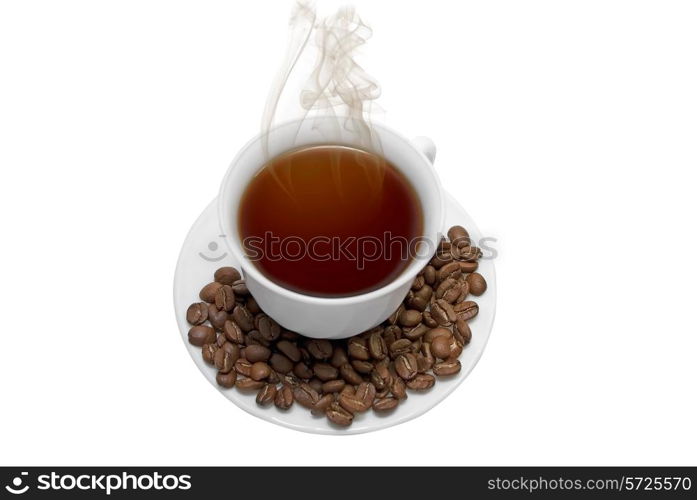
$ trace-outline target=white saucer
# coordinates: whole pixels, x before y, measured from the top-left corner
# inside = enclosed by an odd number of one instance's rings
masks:
[[[213,200],[194,223],[182,247],[176,269],[174,284],[174,303],[177,321],[183,341],[192,358],[208,381],[227,398],[243,410],[262,419],[300,431],[323,434],[355,434],[373,431],[399,424],[420,416],[444,399],[464,380],[480,358],[486,345],[494,321],[496,296],[495,275],[493,259],[481,259],[478,271],[487,279],[488,287],[486,293],[475,299],[479,305],[479,315],[470,322],[472,340],[461,355],[462,371],[454,377],[440,378],[432,389],[423,393],[409,391],[408,398],[390,413],[381,414],[371,411],[356,416],[352,425],[346,429],[332,425],[325,417],[315,417],[306,409],[295,404],[286,412],[273,407],[259,407],[255,401],[255,393],[243,392],[235,388],[225,389],[216,384],[216,369],[202,360],[201,349],[189,344],[187,335],[190,327],[186,320],[186,310],[191,303],[199,301],[198,292],[206,284],[212,281],[214,270],[223,266],[241,267],[226,250],[220,230],[216,210],[217,200]],[[467,229],[475,242],[479,241],[482,235],[470,217],[451,195],[446,195],[446,226],[444,230],[453,225],[461,225]]]

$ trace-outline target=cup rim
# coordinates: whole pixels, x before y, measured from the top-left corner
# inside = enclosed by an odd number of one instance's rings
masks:
[[[249,274],[257,282],[270,290],[283,296],[288,299],[310,304],[335,305],[344,305],[377,299],[390,294],[415,278],[419,271],[427,264],[431,257],[415,257],[407,267],[399,276],[389,283],[377,289],[365,293],[342,297],[323,297],[308,295],[287,289],[268,278],[252,263],[247,261],[246,256],[239,242],[239,234],[232,234],[224,238],[225,244],[238,261],[244,274]],[[265,135],[272,133],[275,129],[295,124],[301,124],[303,120],[291,120],[275,124],[270,132],[257,134],[244,145],[235,156],[229,166],[220,185],[218,196],[218,218],[222,234],[227,234],[228,229],[224,221],[228,219],[227,212],[224,208],[225,193],[235,172],[235,167],[243,155]],[[371,123],[371,127],[393,136],[407,147],[411,147],[422,159],[436,188],[438,205],[436,215],[436,240],[441,233],[443,225],[444,209],[444,200],[442,184],[436,172],[433,164],[420,149],[416,147],[412,141],[397,131],[382,124]],[[394,166],[411,182],[411,180],[398,164]],[[336,119],[335,117],[314,117],[313,120]],[[420,261],[422,266],[416,266]]]

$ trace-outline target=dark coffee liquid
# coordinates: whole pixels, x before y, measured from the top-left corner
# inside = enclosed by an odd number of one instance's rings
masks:
[[[238,220],[241,239],[247,255],[266,277],[283,287],[303,294],[324,297],[340,297],[361,294],[380,288],[395,279],[410,263],[416,243],[423,230],[422,210],[414,189],[395,167],[378,155],[349,147],[324,145],[303,148],[285,153],[272,160],[260,170],[247,187],[241,200]]]

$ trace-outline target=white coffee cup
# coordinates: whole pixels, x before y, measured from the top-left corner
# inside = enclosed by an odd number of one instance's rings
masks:
[[[372,130],[380,149],[379,153],[394,165],[409,181],[415,190],[421,204],[424,222],[421,248],[405,270],[391,283],[370,292],[349,297],[331,298],[310,296],[286,289],[270,280],[247,258],[242,246],[237,222],[240,199],[250,181],[269,159],[289,150],[304,146],[323,144],[338,144],[365,148],[365,138],[355,133],[356,127],[346,127],[333,116],[277,125],[266,136],[260,135],[247,143],[232,162],[222,182],[218,199],[218,211],[222,234],[229,236],[224,239],[231,253],[240,263],[247,286],[261,308],[285,328],[309,337],[335,339],[351,336],[374,327],[383,321],[398,308],[419,271],[427,264],[439,240],[444,220],[444,199],[441,185],[432,163],[435,155],[435,146],[428,138],[420,138],[410,141],[387,127],[374,124]]]

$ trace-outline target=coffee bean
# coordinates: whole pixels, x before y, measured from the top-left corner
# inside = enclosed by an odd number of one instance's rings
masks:
[[[331,343],[325,339],[313,339],[307,343],[307,350],[315,359],[322,360],[328,359],[332,356],[333,350]]]
[[[461,354],[465,345],[453,336],[450,346],[450,354],[447,360],[452,360],[458,358]]]
[[[459,247],[468,247],[471,243],[470,237],[468,233],[462,226],[457,225],[450,228],[447,233],[449,239],[452,245]]]
[[[441,359],[447,359],[450,355],[450,348],[451,340],[452,336],[440,336],[435,338],[434,338],[431,344],[431,351],[434,356]]]
[[[249,377],[251,374],[252,363],[242,357],[235,362],[234,367],[235,371],[241,375],[246,376],[244,377]]]
[[[186,317],[188,323],[192,325],[200,325],[206,322],[208,318],[208,304],[202,302],[198,303],[191,304],[187,310]]]
[[[409,296],[406,303],[410,309],[418,311],[423,313],[429,305],[429,300],[423,298],[418,296],[412,295],[410,298]]]
[[[459,280],[462,275],[462,270],[459,262],[454,262],[454,261],[445,265],[438,270],[437,277],[438,281],[443,281],[447,279]]]
[[[400,400],[407,397],[405,381],[399,377],[392,377],[392,381],[390,391],[394,397]]]
[[[238,344],[244,344],[244,334],[240,328],[233,320],[228,320],[224,322],[223,330],[225,338],[231,342]]]
[[[459,296],[455,299],[454,303],[460,303],[464,301],[467,297],[469,293],[470,289],[469,283],[467,281],[461,280],[460,283],[460,292]]]
[[[422,315],[422,320],[423,324],[430,328],[434,328],[438,326],[438,323],[433,318],[430,311],[425,311]]]
[[[266,380],[268,383],[277,384],[281,381],[281,377],[280,376],[275,370],[271,369],[270,373]]]
[[[282,354],[278,353],[273,353],[269,359],[269,363],[274,370],[280,373],[285,374],[293,370],[293,363],[287,357]]]
[[[258,381],[266,379],[271,373],[271,369],[269,365],[262,361],[258,361],[253,363],[250,372],[250,378]]]
[[[396,311],[391,314],[388,318],[387,322],[391,325],[392,325],[396,324],[399,316],[404,309],[404,305],[400,305]]]
[[[217,291],[215,297],[215,301],[216,307],[220,310],[231,311],[235,305],[235,295],[232,289],[229,285],[222,285]]]
[[[370,375],[370,380],[372,384],[377,388],[375,389],[381,390],[387,387],[389,382],[389,377],[384,377],[377,369],[373,369]]]
[[[189,330],[188,335],[188,339],[191,344],[196,346],[201,347],[205,344],[212,344],[216,342],[216,333],[214,329],[208,326],[202,325],[194,326]]]
[[[452,335],[452,331],[450,329],[442,327],[437,327],[430,330],[425,334],[423,338],[425,342],[432,343],[435,338],[442,336],[449,337]]]
[[[399,403],[399,400],[393,397],[385,397],[380,399],[376,399],[371,407],[376,411],[381,412],[385,412],[393,409],[397,407]]]
[[[227,373],[231,371],[234,367],[236,360],[229,352],[224,349],[220,348],[215,352],[214,357],[214,363],[217,369],[222,373]]]
[[[293,395],[293,391],[290,385],[285,384],[278,390],[274,399],[274,403],[276,407],[280,409],[285,410],[291,407],[294,400]]]
[[[259,392],[256,397],[256,402],[258,405],[265,406],[269,405],[274,402],[277,394],[277,387],[273,384],[265,384]]]
[[[459,263],[460,267],[463,273],[471,273],[476,271],[478,267],[478,262],[476,261],[462,261],[460,262]]]
[[[202,347],[202,356],[204,361],[209,364],[214,364],[214,357],[216,352],[219,348],[217,344],[213,343],[214,344],[204,344]]]
[[[421,322],[422,316],[421,312],[417,310],[403,310],[398,319],[401,326],[407,327],[411,327],[415,326]]]
[[[293,362],[297,362],[301,359],[301,355],[299,350],[295,344],[287,340],[280,340],[276,345],[279,351],[284,354],[287,358]]]
[[[411,353],[406,353],[398,356],[395,360],[395,369],[400,377],[406,380],[410,380],[416,376],[418,372],[417,367],[416,357]]]
[[[454,334],[459,335],[459,340],[463,345],[467,345],[471,341],[472,335],[470,328],[467,322],[461,318],[459,316],[455,324]]]
[[[440,251],[431,259],[430,263],[434,268],[439,269],[453,260],[453,257],[449,251]]]
[[[412,283],[411,289],[413,290],[417,290],[424,286],[425,282],[425,280],[424,276],[420,274],[421,275],[417,275],[417,276]]]
[[[402,339],[402,330],[400,326],[395,325],[391,325],[386,327],[383,333],[383,338],[385,341],[386,346],[389,350],[390,345],[397,340]]]
[[[461,303],[454,306],[454,311],[456,312],[457,318],[467,321],[475,317],[478,313],[478,306],[476,302],[470,301],[466,301]]]
[[[262,311],[258,304],[254,298],[250,296],[246,298],[246,305],[251,314],[256,315]],[[243,294],[239,290],[235,291],[235,286],[233,284],[233,292],[234,290],[237,298]]]
[[[469,285],[470,292],[475,296],[479,296],[483,294],[487,289],[487,285],[486,281],[482,275],[475,272],[467,276],[466,280]]]
[[[333,349],[333,354],[331,358],[330,364],[336,368],[340,368],[343,365],[349,362],[349,360],[346,351],[341,347],[337,347]]]
[[[307,383],[319,394],[320,394],[322,387],[323,382],[319,379],[315,377],[312,377]]]
[[[245,355],[246,359],[252,363],[263,361],[267,361],[271,355],[271,351],[267,347],[260,345],[249,345],[245,350]]]
[[[245,390],[258,390],[262,388],[266,383],[262,381],[257,381],[250,378],[246,378],[242,379],[238,377],[235,385],[238,389]]]
[[[231,388],[235,385],[237,378],[237,372],[233,370],[228,373],[221,373],[219,372],[216,376],[216,382],[221,386],[225,388]]]
[[[395,358],[401,354],[407,353],[411,350],[412,342],[408,339],[404,338],[394,342],[389,348],[390,357]]]
[[[351,365],[358,373],[363,374],[370,374],[372,371],[374,366],[372,362],[360,360],[352,360]]]
[[[433,366],[433,373],[438,376],[447,376],[455,374],[461,371],[461,364],[459,360],[456,359],[451,361],[444,361],[437,363]]]
[[[387,347],[383,338],[382,334],[377,333],[373,333],[370,337],[368,341],[368,348],[371,355],[373,359],[380,360],[385,358],[387,354]]]
[[[242,305],[239,305],[233,308],[232,316],[235,321],[244,332],[250,332],[254,327],[254,318],[253,316],[246,307]]]
[[[357,385],[364,381],[363,379],[348,362],[340,367],[340,372],[341,376],[348,384]]]
[[[457,318],[452,306],[449,303],[442,299],[438,299],[431,307],[431,314],[433,318],[437,321],[439,325],[444,326],[450,326]]]
[[[326,394],[333,393],[337,393],[341,391],[345,387],[346,383],[344,380],[339,379],[337,380],[331,380],[326,382],[322,384],[322,392]]]
[[[237,280],[230,285],[237,297],[238,296],[248,296],[250,292],[249,291],[245,280]],[[250,302],[252,302],[253,298],[247,299],[247,306],[251,311],[251,306]],[[254,304],[257,310],[258,306],[254,300]],[[252,311],[253,315],[256,312]]]
[[[227,312],[223,310],[219,310],[214,304],[210,304],[208,311],[208,319],[213,327],[217,330],[223,331],[224,326],[225,322],[230,318]]]
[[[465,247],[460,249],[460,259],[464,261],[472,262],[477,260],[482,257],[482,253],[480,249],[476,247]]]
[[[354,337],[349,340],[348,347],[348,354],[350,358],[362,360],[366,361],[370,359],[370,354],[365,340],[361,338]]]
[[[457,299],[461,292],[461,284],[453,278],[449,278],[440,283],[436,290],[435,295],[437,299],[441,299],[448,303],[453,303]]]
[[[232,283],[242,278],[240,274],[234,267],[220,267],[214,274],[214,280],[219,283],[226,285],[232,285]]]
[[[266,315],[262,313],[255,321],[257,328],[263,337],[267,340],[272,342],[276,340],[280,337],[281,329],[280,325],[272,319]]]
[[[435,282],[437,277],[436,273],[436,269],[432,266],[431,265],[427,265],[424,269],[423,273],[424,279],[426,284],[432,286]]]
[[[356,395],[352,395],[347,393],[340,393],[337,400],[341,407],[353,414],[367,411],[370,407],[370,405],[367,405],[365,401],[364,401]]]
[[[215,297],[217,292],[223,285],[217,282],[213,282],[206,285],[200,290],[199,295],[200,299],[205,302],[211,304],[215,303]]]
[[[420,391],[426,390],[431,388],[435,383],[435,379],[432,375],[424,374],[419,374],[411,380],[406,383],[407,387],[413,390]]]
[[[415,341],[422,337],[427,332],[431,329],[422,323],[412,328],[405,328],[403,331],[406,338],[412,341]]]
[[[335,402],[330,405],[326,412],[327,418],[333,423],[337,425],[346,427],[351,425],[353,418],[353,414],[342,407],[342,406]]]
[[[267,347],[267,348],[271,346],[271,342],[265,338],[258,330],[252,330],[247,333],[245,338],[245,342],[248,346],[251,345],[257,345]]]
[[[327,381],[336,379],[338,377],[339,373],[338,369],[327,363],[314,363],[313,369],[315,376],[324,382]]]
[[[293,369],[293,373],[299,378],[304,379],[309,379],[313,376],[314,372],[308,367],[308,365],[302,362],[298,362],[300,363],[296,363]]]
[[[293,392],[294,400],[303,406],[312,410],[313,404],[319,400],[319,396],[317,392],[307,383],[303,383],[298,386],[293,388]]]
[[[314,404],[311,410],[311,414],[317,416],[324,415],[329,408],[331,404],[336,400],[333,394],[326,394],[318,399]]]
[[[362,402],[368,406],[372,406],[375,398],[376,392],[376,387],[372,383],[366,382],[362,382],[358,387],[355,394]]]

